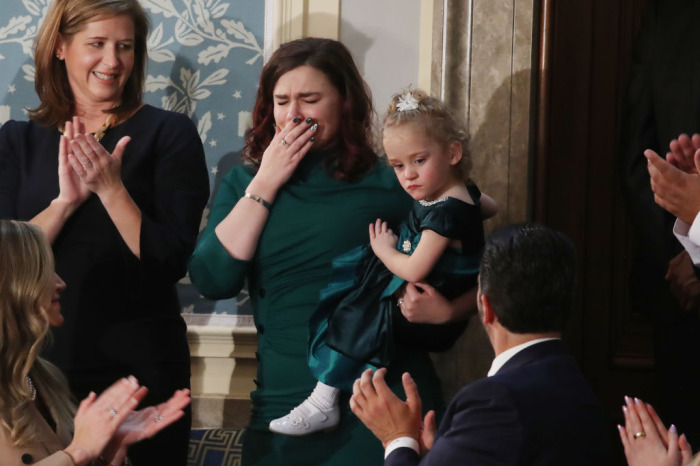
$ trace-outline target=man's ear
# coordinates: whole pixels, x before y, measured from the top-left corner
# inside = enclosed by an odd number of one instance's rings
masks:
[[[490,303],[488,298],[485,294],[481,294],[480,297],[481,301],[482,313],[482,323],[485,325],[491,325],[497,321],[497,318]]]

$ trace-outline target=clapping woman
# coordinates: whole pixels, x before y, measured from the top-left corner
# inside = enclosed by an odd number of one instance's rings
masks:
[[[22,222],[0,220],[0,463],[11,466],[23,464],[53,465],[118,464],[124,460],[127,446],[139,440],[150,437],[182,416],[184,407],[189,403],[189,390],[178,390],[172,398],[156,407],[133,411],[147,392],[133,377],[124,378],[115,383],[98,398],[93,392],[77,407],[72,403],[65,378],[55,366],[37,355],[46,344],[49,326],[61,326],[63,319],[59,295],[67,286],[54,271],[54,263],[50,246],[38,226]]]
[[[143,105],[142,96],[146,58],[147,17],[137,0],[54,0],[38,32],[35,45],[36,89],[41,104],[29,113],[30,122],[7,121],[0,130],[0,217],[31,221],[41,228],[53,246],[57,271],[69,285],[62,299],[66,324],[55,332],[55,339],[44,355],[64,371],[74,394],[80,399],[92,391],[101,392],[117,378],[132,374],[149,387],[148,404],[163,402],[178,388],[189,387],[189,350],[174,283],[185,274],[187,259],[194,248],[202,211],[208,197],[208,178],[201,141],[194,125],[186,116]],[[186,464],[189,416],[153,440],[161,445],[142,443],[133,453],[134,464]]]

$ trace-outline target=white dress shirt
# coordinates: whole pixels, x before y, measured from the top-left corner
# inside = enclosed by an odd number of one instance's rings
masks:
[[[700,266],[700,212],[696,217],[691,226],[679,219],[676,220],[673,231],[676,237],[688,253],[694,265]]]
[[[496,374],[507,361],[521,351],[535,344],[542,342],[553,340],[558,340],[561,338],[541,338],[528,341],[504,351],[494,358],[490,369],[487,376],[490,377]]]

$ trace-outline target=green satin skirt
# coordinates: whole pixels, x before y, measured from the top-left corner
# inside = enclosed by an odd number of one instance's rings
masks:
[[[318,381],[350,392],[355,379],[367,368],[389,367],[397,351],[402,346],[417,350],[439,351],[449,348],[464,330],[467,321],[443,325],[411,324],[403,317],[393,295],[405,284],[404,280],[392,274],[374,254],[368,244],[355,248],[335,259],[328,286],[321,291],[320,304],[310,320],[308,362],[311,370]],[[443,254],[428,278],[429,283],[449,299],[467,291],[476,285],[479,257],[455,254]],[[402,231],[398,244],[402,244],[406,231]],[[419,238],[413,238],[413,243],[417,244]]]

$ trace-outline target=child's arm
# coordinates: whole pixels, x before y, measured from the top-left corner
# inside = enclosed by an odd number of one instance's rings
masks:
[[[480,196],[482,218],[485,220],[490,218],[496,215],[498,211],[499,207],[497,202],[491,197],[485,193],[481,193],[481,198]]]
[[[424,279],[430,272],[448,245],[450,240],[430,230],[423,230],[420,241],[412,255],[404,254],[396,250],[397,238],[384,220],[377,219],[376,223],[369,225],[370,244],[375,254],[392,273],[409,282],[414,282]]]

